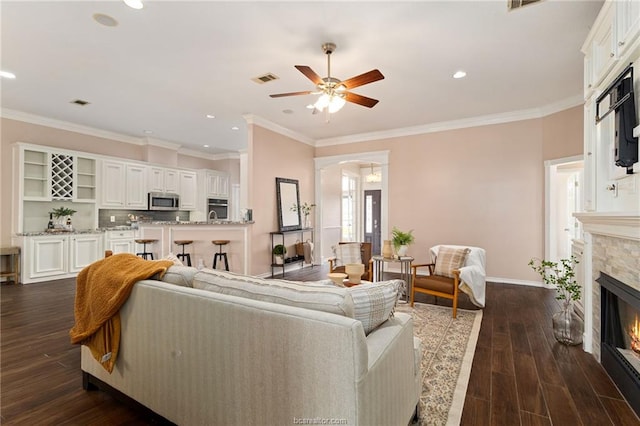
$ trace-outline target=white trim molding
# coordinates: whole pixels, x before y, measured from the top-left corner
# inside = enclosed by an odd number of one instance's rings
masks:
[[[601,212],[583,213],[575,213],[574,215],[583,225],[584,232],[626,239],[630,239],[640,241],[640,211],[636,212],[611,212],[605,213]]]

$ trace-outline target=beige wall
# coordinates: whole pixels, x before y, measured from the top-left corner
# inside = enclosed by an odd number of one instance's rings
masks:
[[[409,249],[419,262],[426,260],[428,247],[440,243],[476,245],[487,248],[487,272],[489,276],[515,280],[538,281],[538,277],[530,271],[526,264],[531,256],[543,256],[544,240],[544,160],[582,154],[582,108],[576,107],[544,118],[344,145],[315,148],[258,126],[251,126],[249,133],[249,207],[253,208],[255,224],[252,228],[252,275],[270,272],[270,232],[277,230],[275,177],[299,179],[301,201],[314,202],[314,157],[389,150],[389,229],[395,226],[405,230],[413,229],[417,242]],[[12,177],[15,171],[12,161],[11,144],[18,141],[143,161],[149,154],[147,147],[2,118],[0,161],[1,198],[0,220],[3,246],[11,241]],[[235,177],[239,175],[238,163],[230,160],[211,161],[193,157],[178,155],[177,162],[178,167],[224,169],[225,164]],[[153,154],[162,155],[159,149]]]
[[[250,139],[248,145],[251,167],[249,207],[253,208],[254,222],[252,229],[252,268],[250,273],[256,275],[270,272],[271,256],[271,242],[269,233],[278,230],[275,177],[280,177],[299,180],[300,202],[314,202],[314,148],[308,145],[255,125],[250,125]],[[297,235],[287,236],[286,244],[290,253],[291,247],[295,242]]]
[[[395,226],[403,230],[413,229],[417,241],[409,249],[418,262],[428,261],[428,247],[441,243],[479,246],[487,249],[487,275],[514,281],[539,281],[526,264],[530,258],[544,255],[544,161],[553,158],[580,154],[582,150],[582,112],[579,107],[543,118],[359,143],[318,148],[315,155],[319,157],[361,152],[389,150],[389,230]]]

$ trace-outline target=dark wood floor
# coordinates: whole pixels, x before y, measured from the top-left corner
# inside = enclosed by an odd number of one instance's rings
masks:
[[[578,347],[567,347],[554,342],[550,324],[551,314],[558,309],[552,291],[538,288],[488,283],[487,288],[487,302],[464,407],[462,425],[640,425],[639,421],[598,363]],[[1,305],[1,332],[0,339],[1,361],[0,420],[3,425],[135,425],[154,424],[144,415],[100,391],[86,392],[81,387],[79,347],[69,344],[68,331],[73,324],[74,279],[27,285],[2,285],[0,289]],[[312,280],[326,277],[326,267],[317,267],[287,272],[286,279]],[[461,308],[474,308],[466,298],[461,303]],[[418,300],[433,303],[434,299],[426,297]]]

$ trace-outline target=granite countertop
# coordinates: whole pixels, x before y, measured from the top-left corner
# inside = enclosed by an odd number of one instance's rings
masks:
[[[179,225],[238,225],[253,224],[255,221],[243,221],[221,220],[212,220],[208,221],[159,221],[143,222],[139,222],[138,226],[153,225],[172,225],[170,226]]]
[[[75,229],[71,231],[64,230],[46,231],[48,230],[30,232],[16,233],[16,236],[47,236],[68,235],[91,234],[98,234],[103,233],[104,229],[98,229],[76,230]]]

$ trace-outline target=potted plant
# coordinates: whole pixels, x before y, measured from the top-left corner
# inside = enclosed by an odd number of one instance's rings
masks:
[[[57,220],[58,224],[62,227],[65,225],[64,220],[65,216],[67,219],[66,224],[69,228],[71,225],[71,216],[77,211],[70,208],[64,207],[59,207],[53,209],[49,214],[54,216]]]
[[[291,207],[291,211],[300,212],[302,213],[304,217],[303,228],[309,228],[311,227],[311,223],[309,217],[312,210],[312,208],[316,206],[315,204],[308,204],[306,201],[305,203],[301,205],[295,204]]]
[[[582,343],[583,325],[583,321],[574,311],[573,302],[580,300],[581,296],[582,288],[575,280],[575,273],[574,269],[575,265],[579,263],[575,256],[572,256],[568,259],[560,259],[560,263],[541,259],[532,258],[528,264],[531,268],[541,276],[545,284],[555,286],[557,292],[556,299],[562,302],[562,310],[552,316],[554,336],[561,343],[571,345],[576,345]]]
[[[415,239],[412,233],[413,230],[406,232],[401,231],[395,227],[394,227],[392,231],[392,241],[395,248],[398,256],[405,256],[409,245],[413,243]]]
[[[281,244],[277,244],[279,245],[274,246],[273,251],[272,251],[275,258],[275,264],[279,265],[283,265],[284,263],[284,257],[287,251],[285,246]]]

